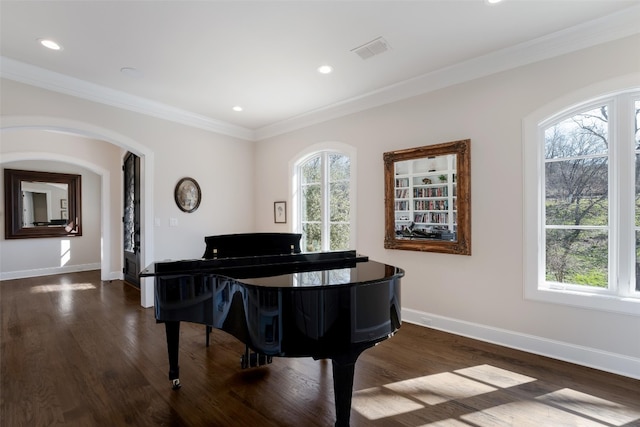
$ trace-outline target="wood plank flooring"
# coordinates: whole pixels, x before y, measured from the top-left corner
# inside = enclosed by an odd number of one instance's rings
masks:
[[[119,281],[101,282],[98,271],[0,282],[1,333],[0,372],[0,425],[4,427],[31,426],[331,426],[335,419],[330,361],[277,358],[269,366],[241,371],[238,359],[245,346],[224,332],[213,330],[211,348],[204,347],[204,326],[182,324],[180,357],[182,389],[172,392],[167,376],[168,365],[163,326],[155,323],[153,310],[139,307],[139,291]],[[476,427],[513,426],[640,426],[640,381],[618,376],[405,323],[396,336],[365,352],[357,361],[351,426]]]

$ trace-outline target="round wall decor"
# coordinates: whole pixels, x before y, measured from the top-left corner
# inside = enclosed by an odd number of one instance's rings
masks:
[[[177,206],[183,211],[189,213],[194,212],[199,206],[201,199],[201,190],[199,185],[194,178],[187,177],[180,179],[175,188],[174,196]]]

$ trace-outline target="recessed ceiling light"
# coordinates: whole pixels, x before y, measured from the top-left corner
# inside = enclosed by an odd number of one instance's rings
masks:
[[[55,41],[48,39],[38,39],[38,42],[43,46],[49,49],[54,50],[62,50],[62,46],[55,42]]]
[[[234,106],[232,109],[237,112],[239,112],[243,111],[243,108],[240,106]]]
[[[488,4],[496,4],[501,2],[503,0],[486,0],[484,1]]]
[[[319,73],[324,74],[329,74],[333,71],[333,67],[329,65],[323,65],[319,67],[318,66],[317,70]]]

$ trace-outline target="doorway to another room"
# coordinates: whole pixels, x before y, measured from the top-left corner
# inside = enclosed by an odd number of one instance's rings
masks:
[[[140,158],[132,153],[128,152],[125,156],[123,165],[124,199],[123,226],[124,233],[123,240],[124,265],[123,269],[124,281],[139,289],[140,287],[140,281],[139,276],[141,260],[140,205]]]

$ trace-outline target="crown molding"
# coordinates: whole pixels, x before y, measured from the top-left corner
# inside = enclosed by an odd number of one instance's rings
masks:
[[[254,140],[254,134],[252,130],[197,114],[165,104],[140,97],[75,78],[18,61],[4,56],[0,56],[0,77],[76,97],[162,119],[213,132],[246,140]]]
[[[612,41],[635,35],[640,33],[640,5],[625,9],[625,10],[523,43],[406,80],[369,93],[302,114],[255,130],[256,140],[262,140],[319,123],[424,94],[433,91],[493,74]]]
[[[253,130],[180,109],[51,71],[5,57],[0,56],[0,77],[53,91],[213,132],[249,141],[259,141],[319,123],[420,95],[449,86],[454,85],[575,51],[640,33],[640,5],[639,5],[540,38],[412,78],[357,97],[352,98]]]

